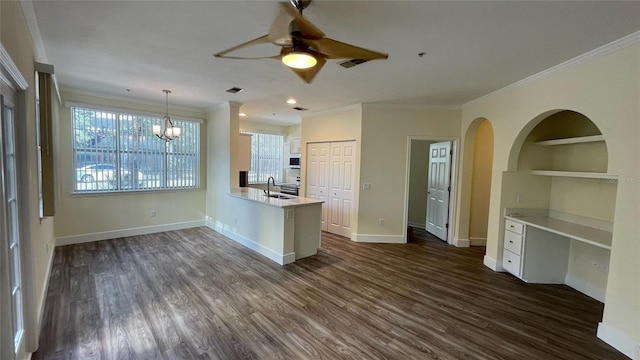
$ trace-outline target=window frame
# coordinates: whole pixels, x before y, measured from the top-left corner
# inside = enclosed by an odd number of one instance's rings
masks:
[[[284,145],[287,135],[284,133],[271,132],[251,129],[241,129],[239,132],[252,135],[251,146],[251,169],[248,175],[248,184],[253,185],[257,185],[266,184],[268,180],[260,181],[260,169],[255,170],[256,174],[256,181],[251,182],[251,173],[254,172],[254,145],[259,147],[260,137],[263,136],[279,136],[281,139],[279,151],[280,158],[277,176],[274,177],[276,183],[280,183],[284,182]]]
[[[78,183],[77,174],[78,170],[77,151],[75,140],[76,122],[75,115],[75,109],[82,109],[97,112],[105,112],[114,114],[115,145],[113,149],[106,149],[105,152],[113,153],[116,160],[114,166],[121,171],[129,171],[121,165],[121,157],[126,154],[131,154],[136,152],[126,149],[122,149],[122,134],[120,130],[123,122],[128,121],[133,117],[153,118],[153,123],[164,124],[162,118],[165,114],[142,111],[67,101],[64,105],[70,109],[71,125],[70,129],[71,133],[70,143],[72,156],[72,179],[70,194],[74,196],[99,196],[130,193],[176,191],[192,191],[201,189],[201,140],[203,120],[184,116],[172,116],[173,123],[193,123],[188,125],[194,127],[197,133],[193,138],[195,142],[193,150],[185,151],[183,149],[169,150],[170,144],[154,136],[149,141],[165,142],[160,161],[164,164],[161,173],[160,185],[156,187],[142,186],[144,187],[122,188],[120,176],[116,176],[117,182],[115,189],[96,189],[86,190],[78,189]],[[193,166],[189,168],[189,172],[184,172],[191,174],[193,179],[192,186],[187,185],[173,186],[168,186],[170,171],[166,168],[167,161],[173,156],[186,156],[193,157]],[[93,164],[85,164],[81,167],[92,165]],[[148,128],[149,134],[152,128]],[[185,132],[183,128],[183,137]]]

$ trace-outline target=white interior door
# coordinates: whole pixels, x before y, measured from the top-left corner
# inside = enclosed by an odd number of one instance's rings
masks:
[[[331,143],[330,161],[331,167],[329,197],[329,217],[328,232],[351,238],[351,221],[353,201],[354,183],[355,149],[355,141],[339,142]]]
[[[430,145],[429,170],[427,204],[426,230],[444,241],[447,241],[448,220],[449,208],[450,184],[451,152],[451,141],[436,143]]]
[[[322,207],[322,231],[328,231],[328,223],[327,219],[328,211],[327,197],[329,185],[329,159],[330,143],[309,143],[307,146],[307,162],[306,169],[307,173],[306,186],[306,197],[319,200],[325,201]]]

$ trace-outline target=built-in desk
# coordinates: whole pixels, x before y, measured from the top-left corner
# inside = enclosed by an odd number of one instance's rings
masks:
[[[572,240],[602,249],[611,250],[612,232],[607,230],[550,217],[548,210],[534,209],[535,210],[506,209],[503,256],[503,265],[504,269],[524,281],[530,283],[567,284],[571,285],[567,278],[571,245]],[[600,293],[586,294],[598,299],[602,297]]]

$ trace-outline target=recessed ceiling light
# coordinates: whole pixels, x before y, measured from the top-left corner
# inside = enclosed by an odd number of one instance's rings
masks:
[[[246,113],[239,113],[240,118],[241,117],[245,117],[246,115]]]
[[[297,102],[295,99],[291,98],[286,101],[288,104],[296,104]]]

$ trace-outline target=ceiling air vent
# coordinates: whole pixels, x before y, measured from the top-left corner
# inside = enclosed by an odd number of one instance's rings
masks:
[[[237,87],[233,87],[231,88],[226,90],[226,92],[236,94],[236,93],[244,91],[244,89],[242,88]]]
[[[305,111],[309,110],[306,108],[298,107],[294,107],[292,108],[298,111]]]
[[[352,60],[347,60],[337,63],[341,66],[345,68],[350,68],[363,63],[367,62],[367,60],[361,59],[350,59]]]

